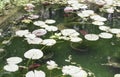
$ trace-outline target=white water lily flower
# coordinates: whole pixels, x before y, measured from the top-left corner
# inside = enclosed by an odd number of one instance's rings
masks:
[[[35,21],[33,24],[37,26],[41,26],[39,27],[46,25],[44,21]]]
[[[86,71],[82,70],[79,71],[79,72],[72,75],[72,77],[87,77],[88,75]]]
[[[17,64],[21,62],[22,62],[22,58],[18,57],[9,57],[11,58],[7,58],[7,63],[10,64]]]
[[[113,35],[111,33],[103,32],[99,34],[100,37],[105,39],[109,39],[113,37]]]
[[[50,70],[54,70],[52,69],[58,68],[58,66],[55,61],[51,60],[49,61],[47,61],[47,68]]]
[[[80,67],[78,67],[71,65],[66,66],[68,65],[64,66],[63,67],[62,69],[63,75],[71,75],[71,76],[81,71],[82,68]]]
[[[85,35],[85,39],[86,39],[90,41],[95,41],[99,39],[99,36],[95,34],[87,34]]]
[[[104,22],[99,21],[95,21],[91,23],[95,25],[101,25],[99,26],[104,25]]]
[[[48,19],[44,21],[46,22],[44,23],[49,24],[53,24],[57,21],[50,19]]]
[[[52,46],[52,45],[56,44],[56,40],[52,39],[44,39],[41,44],[48,46]]]
[[[78,37],[70,37],[70,41],[73,42],[81,42],[82,40],[82,38]]]
[[[111,33],[115,34],[119,34],[120,33],[120,29],[114,28],[113,28],[109,30]]]
[[[31,33],[34,34],[37,36],[42,36],[46,34],[48,32],[44,29],[39,29],[35,30]]]
[[[48,26],[44,28],[48,31],[57,31],[59,29],[55,26]]]
[[[72,29],[63,29],[62,31],[61,29],[61,34],[65,36],[78,36],[79,34],[76,30]]]
[[[99,28],[100,30],[108,32],[110,28],[111,27],[105,26],[99,26]]]
[[[10,72],[14,72],[18,70],[19,69],[18,65],[12,64],[7,64],[9,65],[5,65],[3,69]]]
[[[115,74],[114,77],[120,77],[120,74]]]
[[[16,31],[16,36],[22,37],[30,33],[28,30],[20,30]]]
[[[28,33],[30,34],[25,35],[26,38],[33,39],[37,36],[34,34]]]
[[[43,57],[43,52],[41,50],[37,49],[32,49],[28,50],[28,51],[24,53],[24,57],[30,59],[41,59],[39,58]]]
[[[26,38],[26,39],[29,45],[30,44],[41,44],[42,40],[43,39],[39,38],[36,37],[32,39],[28,38]]]
[[[26,73],[25,77],[46,77],[45,73],[43,71],[39,71],[35,70],[34,71],[30,71],[27,73]]]

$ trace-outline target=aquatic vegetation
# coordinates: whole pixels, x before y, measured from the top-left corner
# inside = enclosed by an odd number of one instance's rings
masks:
[[[1,41],[1,48],[0,53],[6,54],[1,57],[1,58],[6,60],[3,63],[0,74],[1,74],[0,77],[3,77],[7,75],[13,77],[17,75],[21,77],[39,77],[37,76],[44,77],[96,77],[98,76],[100,77],[99,74],[96,76],[96,71],[92,72],[91,70],[95,67],[100,67],[101,63],[104,63],[102,62],[94,61],[90,62],[90,58],[94,60],[97,59],[102,59],[106,57],[107,56],[112,55],[106,49],[105,53],[102,49],[99,48],[104,48],[101,43],[102,42],[109,43],[109,50],[111,49],[110,47],[116,45],[114,41],[112,40],[119,39],[120,30],[119,27],[110,26],[109,22],[114,23],[110,20],[113,19],[118,16],[111,16],[113,13],[118,14],[119,1],[118,0],[112,1],[114,0],[107,1],[109,0],[102,0],[98,1],[94,0],[67,0],[61,1],[57,0],[53,1],[48,1],[40,0],[40,2],[36,0],[36,2],[35,3],[31,1],[25,2],[24,1],[22,5],[23,11],[22,9],[23,14],[17,19],[13,20],[12,25],[5,34],[3,29],[0,34],[1,38],[0,43]],[[80,52],[74,52],[72,51],[76,51],[71,48],[72,46],[74,48],[75,45],[75,49],[84,47],[83,48],[88,50],[86,51],[88,55],[90,52],[87,52],[90,49],[86,48],[87,47],[91,47],[90,51],[94,51],[94,47],[96,51],[95,53],[101,54],[99,55],[95,55],[94,53],[85,60],[82,61],[82,57],[86,55],[86,54],[75,54]],[[93,66],[91,65],[93,67],[88,67],[87,64],[93,63],[98,63],[97,65],[93,64]],[[63,29],[59,29],[59,24],[63,24],[61,25],[65,27]],[[72,55],[76,55],[76,59],[74,59]],[[114,77],[120,76],[119,75],[119,74],[115,74]],[[104,54],[99,52],[99,50],[104,52]],[[66,59],[66,55],[70,55],[67,57]],[[58,62],[56,58],[56,56],[58,58]],[[12,46],[14,48],[11,50]],[[62,53],[62,55],[60,54],[58,53]],[[82,65],[80,64],[85,63]],[[116,55],[115,52],[114,55]],[[103,57],[100,56],[103,55]],[[108,41],[103,41],[106,40]],[[2,52],[4,51],[5,53]],[[80,59],[81,61],[78,60]],[[110,75],[105,75],[108,76]]]

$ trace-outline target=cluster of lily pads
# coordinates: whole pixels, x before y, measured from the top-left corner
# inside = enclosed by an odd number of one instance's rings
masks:
[[[89,77],[87,76],[92,77],[90,76],[94,77],[93,76],[95,77],[94,73],[93,73],[89,70],[86,71],[85,69],[80,66],[76,65],[75,66],[76,62],[72,62],[71,60],[72,58],[70,54],[67,60],[66,58],[66,62],[70,62],[75,65],[66,65],[62,67],[59,67],[57,63],[56,65],[56,62],[52,60],[46,62],[47,66],[46,66],[48,70],[52,71],[52,70],[56,69],[61,70],[63,74],[59,75],[60,77],[63,76],[70,75],[68,76],[75,77]],[[31,70],[32,67],[22,66],[18,64],[23,61],[23,59],[19,57],[10,57],[6,59],[6,60],[8,64],[4,66],[4,70],[11,72],[15,72],[21,69],[22,67],[22,69],[26,69],[29,70],[25,75],[25,77],[40,77],[38,76],[42,77],[46,77],[46,75],[44,71],[40,70],[35,70],[37,69]],[[29,51],[25,52],[24,57],[30,60],[36,60],[40,59],[43,55],[43,52],[38,49],[30,49],[32,50],[27,50]],[[39,66],[38,64],[37,66]]]
[[[69,5],[72,5],[68,8],[72,10],[86,9],[85,10],[91,7],[89,7],[93,5],[94,6],[95,4],[96,8],[98,8],[100,10],[100,12],[113,13],[116,11],[119,12],[119,9],[117,7],[119,7],[120,6],[120,1],[119,0],[88,0],[86,1],[86,0],[69,0],[67,2]],[[84,13],[84,10],[82,14]],[[93,7],[92,8],[93,9]],[[72,7],[71,6],[72,6]],[[85,14],[84,14],[85,15]]]
[[[44,40],[41,38],[40,37],[44,36],[44,35],[48,33],[46,32],[54,32],[58,30],[58,28],[57,27],[50,25],[52,26],[47,26],[49,25],[45,24],[46,21],[46,23],[51,24],[56,22],[53,20],[47,20],[44,22],[42,21],[35,21],[33,24],[40,27],[40,28],[35,30],[31,32],[28,30],[20,30],[16,31],[16,36],[23,37],[25,37],[25,40],[27,40],[28,44],[40,44],[50,46],[54,45],[56,42],[56,40],[52,39],[44,39]]]
[[[102,6],[97,9],[104,9],[104,12],[108,12],[106,13],[111,14],[115,12],[115,10],[119,10],[116,8],[120,6],[119,2],[120,3],[118,0],[112,1],[114,0],[107,1],[109,0],[98,0],[100,1],[96,0],[86,0],[88,1],[80,0],[82,1],[76,0],[68,0],[68,4],[65,8],[65,10],[64,8],[65,13],[74,13],[72,14],[76,13],[77,16],[81,18],[78,18],[83,21],[77,21],[80,23],[84,22],[86,23],[88,22],[94,25],[97,25],[98,26],[100,30],[105,31],[99,34],[89,34],[89,33],[85,35],[85,39],[89,40],[90,41],[95,41],[99,39],[100,36],[100,38],[109,39],[113,37],[113,33],[114,35],[115,33],[116,37],[119,37],[120,31],[120,29],[116,28],[110,28],[109,26],[105,26],[105,21],[107,21],[107,18],[104,17],[94,12],[97,12],[93,10],[95,9],[90,8],[90,5],[88,4],[94,4],[92,5],[96,4],[96,6]]]
[[[44,56],[44,52],[43,50],[46,46],[50,47],[54,45],[61,40],[65,40],[76,43],[80,43],[83,41],[84,41],[79,32],[74,29],[68,28],[67,28],[60,30],[55,25],[56,21],[52,19],[45,19],[44,21],[39,19],[39,15],[34,14],[33,15],[35,6],[32,4],[26,4],[24,8],[28,13],[28,16],[22,19],[21,22],[27,25],[32,24],[32,26],[34,26],[38,28],[33,30],[32,31],[28,29],[22,29],[15,31],[15,33],[14,37],[22,37],[24,41],[25,40],[26,40],[28,44],[32,44],[44,46],[40,49],[35,48],[31,49],[30,49],[23,54],[26,59],[28,59],[28,62],[27,60],[26,65],[20,65],[19,62],[20,64],[23,60],[22,58],[18,57],[10,57],[6,59],[7,63],[3,68],[5,70],[11,72],[15,72],[19,70],[21,69],[19,68],[26,69],[27,71],[24,77],[46,77],[46,75],[44,71],[35,69],[30,69],[33,67],[37,67],[41,66],[38,64],[34,64],[30,67],[31,60],[32,61],[39,60]],[[116,37],[120,37],[120,29],[116,28],[111,28],[107,26],[104,26],[105,23],[103,22],[107,21],[107,18],[104,17],[99,15],[92,10],[87,10],[90,8],[88,8],[89,6],[84,2],[85,0],[79,0],[81,1],[75,0],[68,0],[66,4],[67,4],[67,7],[65,7],[64,12],[67,13],[73,13],[75,12],[77,16],[81,18],[83,21],[87,21],[90,20],[93,25],[97,25],[101,31],[103,31],[102,33],[98,34],[85,34],[84,38],[89,41],[95,41],[99,39],[99,38],[110,39],[114,36],[112,35],[116,35]],[[71,65],[67,65],[60,67],[58,65],[55,61],[51,60],[50,61],[46,61],[46,66],[50,71],[54,69],[58,69],[62,71],[62,74],[59,76],[63,76],[68,75],[72,77],[91,77],[91,76],[95,77],[95,76],[92,72],[84,70],[85,69],[80,66],[74,65],[77,63],[71,62],[70,56],[69,59],[64,60],[71,63]],[[108,8],[107,5],[109,6],[113,5],[111,0],[111,4],[107,1],[109,0],[99,0],[101,1],[95,0],[87,0],[90,3],[94,3],[100,6],[102,5],[106,12],[111,13],[118,9],[113,9],[117,6],[119,6],[118,1],[118,0],[113,1],[114,5],[114,6]],[[119,77],[117,73],[115,76],[115,77]],[[47,39],[46,37],[47,35]]]
[[[45,49],[46,46],[50,47],[56,44],[58,40],[58,39],[63,40],[70,40],[72,42],[81,42],[82,40],[83,39],[79,37],[80,33],[73,29],[64,29],[60,31],[57,27],[53,25],[56,21],[52,19],[47,19],[43,21],[42,20],[38,20],[39,16],[37,15],[31,14],[26,18],[21,20],[21,23],[23,23],[27,25],[30,23],[34,26],[38,28],[33,30],[25,29],[15,30],[15,35],[13,35],[13,39],[15,37],[19,37],[26,41],[29,44],[35,45],[39,45],[44,46],[40,49],[36,48],[33,48],[28,50],[23,54],[26,59],[28,59],[28,61],[26,61],[25,65],[22,65],[23,59],[21,57],[17,57],[17,55],[14,57],[8,57],[6,60],[7,64],[3,67],[4,70],[10,72],[14,72],[18,71],[22,69],[26,70],[26,72],[24,76],[27,77],[45,77],[47,76],[45,72],[44,71],[35,69],[36,68],[40,66],[40,64],[38,63],[33,63],[38,60],[39,60],[45,55],[43,49]],[[59,76],[64,76],[68,75],[72,77],[86,77],[94,75],[92,73],[85,70],[80,66],[75,65],[71,64],[72,65],[66,65],[62,67],[59,67],[57,63],[56,65],[56,62],[52,60],[46,61],[46,66],[51,72],[54,68],[55,69],[61,70],[62,74]],[[33,7],[34,8],[33,4],[29,4],[29,6],[27,5],[28,8],[30,5],[30,8],[25,9],[28,13],[29,13],[34,11]],[[48,36],[47,38],[44,36]],[[11,40],[12,39],[8,40],[11,41]],[[26,8],[26,6],[24,7]],[[90,73],[92,74],[89,74]]]

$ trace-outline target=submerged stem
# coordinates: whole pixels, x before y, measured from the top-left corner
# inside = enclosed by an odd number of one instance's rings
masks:
[[[27,62],[27,66],[29,66],[31,60],[30,58]]]
[[[47,46],[44,46],[40,49],[42,50]]]

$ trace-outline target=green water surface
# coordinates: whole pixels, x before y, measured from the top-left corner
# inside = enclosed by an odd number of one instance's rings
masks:
[[[48,48],[47,52],[51,51],[55,53],[51,59],[53,60],[61,67],[65,65],[70,65],[70,63],[68,63],[64,60],[69,58],[68,57],[70,54],[72,57],[72,61],[75,62],[81,66],[86,69],[88,69],[94,73],[95,75],[95,77],[114,77],[114,74],[119,73],[120,73],[120,68],[116,68],[116,67],[101,65],[107,63],[108,63],[108,57],[114,58],[118,60],[119,63],[120,61],[120,39],[114,38],[110,39],[101,39],[97,41],[92,42],[90,41],[84,41],[87,43],[84,43],[88,46],[88,50],[84,52],[77,51],[71,48],[70,43],[68,42],[64,42],[58,43],[54,46],[50,48]],[[26,77],[24,76],[26,72],[27,71],[22,70],[15,73],[12,73],[4,71],[3,68],[3,67],[6,63],[7,65],[6,60],[9,56],[10,57],[16,56],[24,58],[23,62],[20,64],[18,65],[26,65],[27,58],[26,60],[24,57],[24,52],[32,48],[39,48],[42,46],[36,45],[31,45],[27,44],[27,42],[22,38],[16,37],[12,39],[9,44],[5,45],[5,49],[6,55],[2,54],[0,56],[3,58],[0,58],[0,77]],[[44,65],[44,61],[40,61],[41,65],[38,69],[37,67],[38,70],[44,70],[47,75],[46,77],[63,77],[58,75],[63,73],[62,72],[58,70],[53,70],[51,76],[50,75],[50,73]],[[31,30],[34,28],[29,25],[29,29]],[[58,21],[58,23],[62,22],[60,18]],[[95,31],[98,32],[99,34],[99,31]],[[96,28],[94,29],[93,27],[94,31]],[[92,29],[91,32],[93,31]],[[68,77],[70,76],[65,76]],[[8,35],[9,37],[9,34]],[[3,56],[5,57],[2,57]]]

